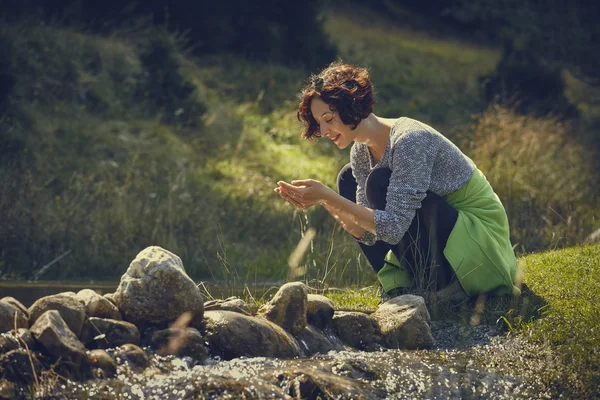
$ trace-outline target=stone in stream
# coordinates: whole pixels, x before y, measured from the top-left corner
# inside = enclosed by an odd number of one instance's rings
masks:
[[[91,317],[86,320],[80,336],[82,342],[88,347],[104,349],[116,347],[129,343],[138,345],[140,342],[140,333],[137,327],[131,323],[124,321]]]
[[[176,255],[158,246],[152,246],[141,251],[131,263],[125,274],[124,274],[114,295],[114,299],[125,320],[131,322],[140,328],[149,325],[166,326],[185,312],[189,312],[193,314],[192,326],[199,327],[203,312],[203,299],[199,289],[191,278],[186,274],[181,259]]]
[[[29,309],[30,316],[29,323],[32,327],[39,317],[50,310],[56,310],[60,314],[61,318],[75,335],[79,336],[81,332],[85,318],[85,308],[82,301],[72,292],[65,292],[59,294],[43,297],[34,302]]]
[[[195,360],[200,361],[204,361],[208,355],[208,350],[200,333],[196,328],[170,328],[169,329],[157,331],[152,336],[151,343],[152,347],[156,350],[159,355],[172,355],[180,357],[190,357]]]
[[[0,301],[0,333],[8,332],[16,328],[28,328],[29,326],[28,318],[26,314],[22,312],[19,308],[9,303],[4,301]]]
[[[326,297],[321,295],[311,294],[307,294],[307,319],[308,323],[319,329],[325,329],[330,325],[335,311],[333,301]]]
[[[117,307],[106,298],[97,293],[93,290],[89,289],[83,289],[77,293],[77,297],[83,301],[87,317],[95,317],[116,320],[121,320],[122,316]]]
[[[117,367],[116,363],[112,358],[105,350],[101,349],[96,349],[88,352],[88,357],[93,368],[93,373],[96,378],[110,378],[115,376],[117,372]]]
[[[332,341],[321,331],[309,324],[305,328],[303,331],[295,335],[295,337],[307,356],[312,356],[319,353],[324,354],[334,350],[344,350],[343,345],[338,341]]]
[[[114,355],[117,361],[118,362],[123,361],[129,364],[134,371],[139,372],[147,368],[150,364],[150,359],[147,353],[143,349],[136,345],[132,344],[125,344],[120,346],[115,350]]]
[[[30,330],[33,336],[51,356],[64,360],[78,367],[87,364],[87,359],[86,350],[84,346],[79,340],[75,333],[71,331],[57,310],[49,310],[40,316],[33,325]]]
[[[293,282],[282,285],[271,301],[262,306],[259,310],[259,314],[263,316],[270,321],[280,326],[287,331],[294,335],[303,331],[307,324],[307,286],[300,282]]]
[[[35,353],[30,353],[25,349],[19,348],[0,355],[0,371],[2,371],[2,376],[9,381],[17,384],[20,386],[26,386],[34,382],[35,376],[40,376],[42,366]]]
[[[25,348],[25,344],[29,349],[33,348],[34,344],[34,340],[29,330],[24,328],[19,328],[15,334],[14,330],[0,335],[0,354],[4,354],[10,351],[20,348]]]
[[[430,316],[422,297],[413,295],[402,295],[389,300],[380,306],[372,316],[377,322],[386,343],[389,348],[394,348],[415,349],[432,347],[434,341],[429,324],[430,320]]]
[[[374,350],[379,349],[382,339],[380,331],[376,321],[370,315],[360,312],[347,311],[349,312],[336,312],[333,317],[332,326],[333,330],[343,343],[354,348],[364,350]]]
[[[204,321],[206,331],[205,338],[208,342],[211,354],[219,356],[224,359],[228,360],[240,357],[267,357],[290,358],[302,355],[302,352],[295,339],[279,326],[264,318],[247,316],[236,312],[220,310],[216,311],[206,311]]]

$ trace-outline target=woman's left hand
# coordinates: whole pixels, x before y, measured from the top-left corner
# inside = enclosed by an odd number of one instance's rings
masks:
[[[328,192],[332,189],[327,187],[320,182],[312,179],[306,180],[293,180],[290,185],[289,183],[282,181],[277,182],[278,186],[275,190],[283,198],[295,207],[302,209],[307,209],[315,205],[324,203]]]

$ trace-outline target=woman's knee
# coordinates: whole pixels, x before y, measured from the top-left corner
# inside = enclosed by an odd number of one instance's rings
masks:
[[[338,174],[337,178],[337,182],[338,192],[341,196],[350,200],[356,203],[356,196],[357,184],[352,172],[351,164],[349,163],[342,168]]]
[[[372,208],[381,210],[386,208],[386,197],[391,175],[391,170],[388,168],[377,168],[372,171],[367,178],[365,187],[368,202]]]

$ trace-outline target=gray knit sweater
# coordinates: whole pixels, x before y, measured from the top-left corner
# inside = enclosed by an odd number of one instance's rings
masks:
[[[357,192],[357,203],[369,208],[365,188],[365,182],[370,172],[375,168],[386,167],[392,171],[387,193],[385,210],[375,210],[375,224],[376,236],[367,231],[359,241],[372,246],[379,239],[391,244],[397,244],[408,229],[428,190],[443,197],[457,190],[470,179],[475,168],[474,163],[449,140],[430,126],[409,118],[401,117],[392,126],[387,147],[379,163],[375,163],[368,149],[367,145],[355,142],[351,150],[350,159],[354,177],[358,185]]]

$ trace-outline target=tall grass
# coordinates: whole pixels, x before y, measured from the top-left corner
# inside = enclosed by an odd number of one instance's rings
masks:
[[[473,137],[467,145],[469,153],[478,166],[485,174],[507,210],[513,242],[518,250],[527,252],[582,243],[585,237],[597,226],[598,210],[598,172],[595,167],[595,152],[577,141],[572,127],[567,123],[551,118],[541,119],[518,115],[508,110],[497,107],[493,107],[475,119]]]

